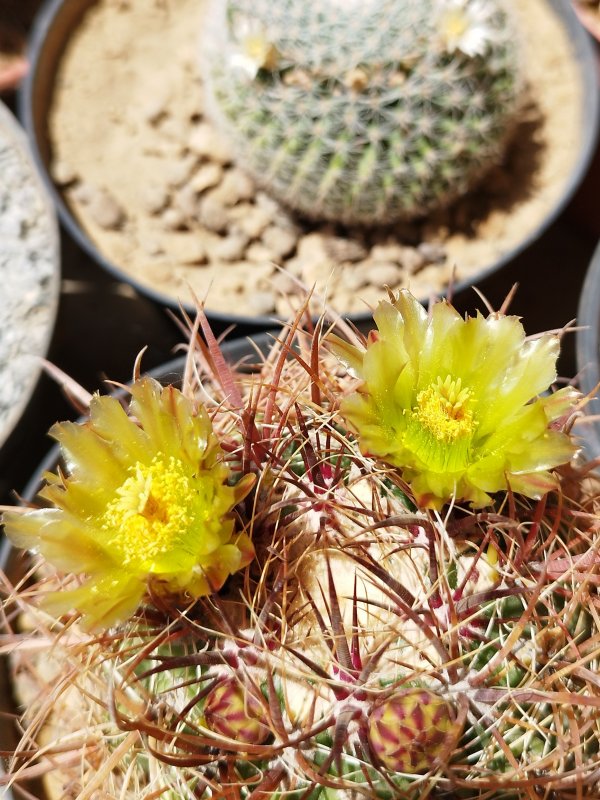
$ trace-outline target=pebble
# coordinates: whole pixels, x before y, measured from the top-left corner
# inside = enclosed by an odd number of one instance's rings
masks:
[[[396,244],[379,244],[372,247],[370,253],[370,257],[372,260],[390,263],[402,263],[405,249],[402,245]]]
[[[141,236],[140,239],[140,245],[146,254],[150,256],[158,256],[164,252],[163,248],[159,241],[153,238],[145,236]]]
[[[266,291],[257,291],[248,293],[248,305],[254,314],[260,316],[269,314],[275,312],[276,308],[276,297],[274,292]]]
[[[220,164],[214,163],[205,163],[200,166],[190,180],[190,186],[199,194],[203,193],[204,191],[217,185],[221,182],[223,174],[223,168]]]
[[[162,140],[156,140],[142,146],[142,154],[166,160],[165,162],[172,162],[181,158],[186,154],[185,148],[181,143],[171,140],[166,139]]]
[[[207,262],[208,256],[206,246],[202,240],[192,235],[189,235],[187,244],[180,258],[181,263],[188,265],[196,264],[203,264]]]
[[[186,219],[184,214],[179,209],[173,208],[167,208],[160,218],[163,229],[169,231],[175,231],[184,228],[186,224]]]
[[[270,226],[264,230],[261,238],[263,243],[270,252],[273,260],[280,261],[292,253],[295,249],[297,244],[298,238],[294,231],[274,226]]]
[[[369,280],[369,268],[373,264],[367,261],[351,264],[343,270],[342,281],[344,288],[351,291],[355,291],[366,285]]]
[[[71,201],[85,206],[89,205],[93,196],[94,190],[90,184],[85,182],[79,182],[69,189],[68,195]]]
[[[272,258],[271,250],[260,242],[254,242],[247,248],[245,256],[248,260],[256,263],[271,262]]]
[[[358,308],[363,311],[367,311],[367,309],[374,309],[383,298],[382,289],[373,285],[367,285],[360,290],[359,294],[359,303]]]
[[[277,202],[272,197],[260,189],[256,194],[255,201],[257,206],[265,211],[269,214],[272,220],[277,214],[281,212],[281,208]]]
[[[191,128],[188,138],[187,143],[190,150],[205,159],[209,159],[222,165],[230,163],[232,159],[232,155],[231,148],[222,135],[220,135],[208,122],[201,122]]]
[[[280,293],[287,295],[297,293],[299,289],[298,283],[290,273],[286,271],[279,271],[279,270],[274,273],[271,283],[272,282],[273,289]]]
[[[414,274],[420,270],[426,264],[426,260],[422,253],[418,249],[411,247],[404,247],[402,255],[401,264],[405,271],[411,274]]]
[[[298,257],[302,259],[324,261],[331,261],[331,257],[328,255],[326,245],[327,236],[319,232],[314,232],[303,237],[298,244]]]
[[[425,241],[418,245],[417,250],[429,264],[443,263],[446,259],[446,250],[443,245],[435,242],[429,242]]]
[[[56,184],[62,187],[68,186],[76,182],[79,176],[73,167],[66,161],[58,159],[53,161],[51,167],[51,175]]]
[[[355,262],[360,261],[366,258],[368,253],[365,245],[361,242],[356,240],[343,238],[343,237],[330,236],[325,238],[324,243],[325,252],[334,260],[338,262],[345,262],[343,261]]]
[[[167,112],[171,97],[171,92],[169,88],[165,86],[155,86],[146,101],[141,110],[141,117],[143,121],[152,125],[156,124]]]
[[[165,209],[169,202],[169,195],[166,189],[162,186],[154,184],[148,184],[144,189],[141,198],[141,202],[143,209],[152,215],[158,214]]]
[[[166,181],[168,186],[174,188],[180,187],[189,180],[197,163],[197,157],[190,155],[178,161],[168,164],[168,168],[166,171]]]
[[[160,284],[168,284],[177,283],[176,276],[171,264],[163,260],[159,261],[153,261],[146,264],[144,270],[145,277],[153,280]]]
[[[226,261],[231,262],[241,260],[244,256],[248,241],[247,237],[240,234],[226,236],[215,243],[211,249],[210,254],[212,259],[218,261]]]
[[[319,288],[325,281],[330,279],[335,267],[330,261],[306,260],[301,262],[300,279],[309,287],[316,283]]]
[[[219,187],[219,195],[224,205],[228,206],[232,206],[241,201],[253,198],[255,191],[255,186],[253,181],[246,173],[239,169],[234,168],[226,171]]]
[[[372,262],[366,269],[368,283],[374,286],[381,288],[386,285],[391,287],[396,285],[402,280],[402,270],[396,263]]]
[[[88,211],[93,221],[105,230],[116,230],[122,227],[126,219],[126,215],[124,210],[112,194],[105,189],[98,188],[94,188],[88,201]]]
[[[198,195],[195,189],[189,184],[182,187],[175,195],[173,202],[175,208],[179,210],[188,220],[196,218],[198,214]]]
[[[198,220],[200,224],[210,231],[218,233],[223,233],[227,228],[229,220],[227,213],[218,195],[215,194],[216,190],[212,190],[210,193],[201,198],[198,207]]]
[[[271,217],[267,211],[261,208],[248,203],[242,203],[230,210],[230,219],[234,222],[234,226],[251,239],[255,239],[259,237],[271,222]]]
[[[183,145],[187,144],[187,139],[189,126],[185,121],[177,118],[168,116],[164,120],[160,126],[160,133],[167,138]]]
[[[290,292],[276,294],[275,312],[279,318],[287,319],[297,311],[297,300],[292,296]]]

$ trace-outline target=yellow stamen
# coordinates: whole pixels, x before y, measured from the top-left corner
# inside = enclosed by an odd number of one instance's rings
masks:
[[[243,43],[243,45],[246,55],[260,68],[272,71],[277,68],[279,59],[279,53],[276,46],[271,43],[263,36],[257,35],[247,37]]]
[[[117,497],[109,504],[103,517],[102,527],[113,534],[109,544],[119,549],[123,555],[124,563],[145,563],[169,551],[174,547],[185,549],[185,534],[197,518],[202,515],[203,509],[198,507],[199,499],[190,486],[190,478],[180,460],[170,457],[167,461],[157,455],[150,465],[135,464],[130,470],[130,475],[117,491]]]
[[[450,40],[458,39],[464,35],[468,28],[469,24],[469,20],[463,9],[453,9],[447,11],[443,18],[442,25],[443,34]]]
[[[450,443],[473,432],[475,425],[472,413],[467,406],[472,393],[468,388],[461,388],[461,379],[454,380],[448,375],[443,382],[439,376],[436,382],[417,394],[417,406],[414,410],[414,414],[420,423],[439,441]]]

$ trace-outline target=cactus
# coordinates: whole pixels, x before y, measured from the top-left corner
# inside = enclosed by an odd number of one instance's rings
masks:
[[[595,797],[600,791],[599,619],[596,609],[600,541],[597,488],[586,467],[568,463],[577,449],[569,430],[580,399],[571,388],[540,396],[555,378],[558,338],[549,334],[526,341],[520,321],[500,313],[463,319],[445,302],[426,314],[407,292],[380,303],[376,327],[366,340],[340,323],[335,336],[292,319],[254,374],[230,369],[211,335],[207,347],[194,334],[182,390],[135,378],[129,416],[116,401],[92,400],[92,422],[53,428],[68,456],[68,470],[49,476],[44,495],[55,507],[5,513],[6,535],[47,559],[37,581],[6,588],[6,617],[25,611],[25,625],[4,640],[14,652],[15,674],[35,676],[37,688],[22,717],[27,730],[8,767],[13,780],[46,772],[86,796],[251,800],[383,800],[433,798]],[[114,577],[123,546],[102,509],[129,508],[121,523],[129,545],[138,521],[149,552],[127,602],[119,583],[119,604],[106,616],[107,575]],[[196,457],[200,467],[188,475],[190,486],[202,478],[214,493],[215,514],[189,516],[200,501],[182,478],[165,500],[162,493],[175,462],[184,473]],[[437,404],[437,426],[419,412],[426,383],[449,401]],[[209,594],[189,577],[215,568],[220,577]],[[457,472],[456,442],[469,434],[469,461]],[[44,689],[40,675],[50,649],[58,662]],[[416,452],[386,447],[394,437],[419,444]],[[158,556],[147,541],[149,520],[162,548]],[[452,428],[452,420],[469,412],[469,431]],[[131,475],[141,472],[140,491],[131,494]],[[485,430],[494,443],[493,456],[480,442]],[[369,415],[377,400],[391,415]],[[440,452],[455,482],[440,474]],[[177,536],[165,539],[162,528],[177,524]],[[129,587],[133,565],[121,563]],[[387,444],[380,454],[370,449],[379,440]]]
[[[217,126],[231,139],[241,165],[278,199],[307,217],[370,225],[420,216],[442,207],[471,188],[489,167],[499,162],[519,111],[522,86],[521,57],[514,24],[502,0],[384,0],[362,3],[321,0],[314,4],[297,0],[214,0],[205,26],[202,47],[203,78],[208,98],[207,109]]]

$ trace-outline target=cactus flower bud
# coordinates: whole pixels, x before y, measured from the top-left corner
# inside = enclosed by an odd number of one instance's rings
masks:
[[[263,744],[270,734],[270,730],[262,721],[265,717],[265,711],[260,701],[252,690],[233,678],[229,678],[218,685],[210,691],[206,698],[204,708],[204,714],[206,726],[215,733],[245,744]]]
[[[451,705],[436,693],[427,689],[414,688],[398,692],[389,697],[374,708],[369,719],[368,738],[373,755],[385,766],[393,771],[412,774],[426,772],[432,767],[433,760],[442,754],[447,737],[454,724],[454,715]]]

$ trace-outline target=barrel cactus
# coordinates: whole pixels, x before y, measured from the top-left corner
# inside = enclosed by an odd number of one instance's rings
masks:
[[[230,138],[240,162],[273,196],[305,216],[345,223],[380,224],[423,215],[444,206],[474,186],[488,168],[499,162],[519,111],[523,84],[519,40],[509,6],[502,0],[382,0],[364,3],[329,0],[307,3],[302,0],[212,0],[202,42],[203,77],[208,97],[207,109],[218,127]]]
[[[182,388],[162,387],[150,378],[135,377],[128,403],[95,396],[87,423],[55,426],[67,466],[47,476],[41,499],[52,506],[10,511],[3,517],[8,537],[43,558],[36,578],[6,589],[7,650],[11,650],[17,683],[35,681],[22,720],[26,732],[9,765],[11,781],[47,773],[62,796],[199,798],[326,800],[447,798],[596,797],[600,791],[599,617],[597,611],[600,494],[587,468],[572,460],[578,447],[570,430],[581,400],[572,388],[546,393],[554,380],[559,338],[550,334],[527,339],[519,319],[499,313],[464,319],[445,301],[428,313],[406,291],[379,304],[375,328],[366,339],[340,324],[336,332],[292,319],[253,373],[229,368],[208,329],[208,346],[193,338]],[[50,653],[56,657],[52,674],[42,676]]]

